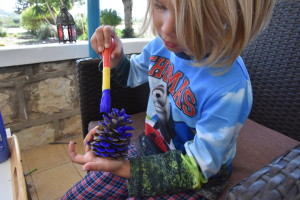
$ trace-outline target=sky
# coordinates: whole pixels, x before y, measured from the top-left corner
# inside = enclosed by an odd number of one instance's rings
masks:
[[[123,5],[122,0],[100,0],[100,9],[102,10],[107,8],[107,9],[111,8],[117,11],[118,14],[122,17],[124,16]],[[144,17],[144,15],[146,8],[146,4],[147,0],[133,0],[133,10],[132,17],[135,18],[140,19]],[[0,0],[0,10],[9,11],[13,11],[17,0]],[[82,9],[83,8],[74,8],[75,12],[86,12],[86,8]]]
[[[0,0],[1,3],[0,4],[1,5],[0,8],[0,9],[6,11],[10,11],[8,12],[15,10],[13,9],[16,2],[16,0],[9,0],[11,1],[4,0]]]

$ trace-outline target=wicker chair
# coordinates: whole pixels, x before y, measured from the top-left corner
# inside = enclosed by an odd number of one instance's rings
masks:
[[[300,47],[300,1],[296,0],[279,0],[277,2],[274,14],[268,27],[243,51],[242,56],[248,69],[252,83],[254,96],[254,102],[250,118],[242,130],[238,139],[236,159],[233,162],[233,173],[228,186],[221,195],[220,200],[226,198],[227,192],[231,187],[272,161],[273,159],[289,150],[300,142],[300,137]],[[101,119],[99,112],[99,102],[101,98],[101,74],[98,69],[99,60],[91,59],[84,59],[77,62],[79,90],[83,133],[85,136],[88,131],[88,125],[90,121],[96,121]],[[146,110],[149,89],[147,84],[141,86],[137,88],[122,88],[112,81],[112,107],[123,108],[130,114],[141,112]]]
[[[253,88],[254,98],[253,108],[249,118],[256,122],[286,135],[300,141],[300,1],[286,0],[279,0],[275,8],[274,14],[268,27],[259,35],[257,39],[253,42],[243,51],[242,56],[249,72]]]
[[[251,125],[247,124],[241,132],[238,142],[238,149],[236,158],[233,163],[233,176],[227,189],[223,194],[222,198],[224,198],[229,188],[236,184],[230,191],[228,197],[229,200],[238,199],[300,199],[300,146],[292,148],[300,142],[300,1],[288,0],[277,0],[274,13],[269,24],[263,32],[243,51],[242,56],[249,72],[253,89],[254,100],[252,110],[249,118],[253,120]],[[252,123],[253,121],[272,130],[260,127],[256,124]],[[237,179],[246,179],[241,182]],[[243,171],[241,168],[247,168]]]

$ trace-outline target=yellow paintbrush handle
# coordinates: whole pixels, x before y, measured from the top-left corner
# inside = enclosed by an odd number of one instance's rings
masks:
[[[110,67],[103,66],[105,67],[103,67],[103,71],[102,86],[102,90],[109,89],[110,89]]]

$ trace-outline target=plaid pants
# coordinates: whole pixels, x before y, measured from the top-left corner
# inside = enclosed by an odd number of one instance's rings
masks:
[[[127,187],[127,181],[126,179],[107,172],[95,171],[91,171],[79,182],[68,191],[62,199],[65,200],[91,200],[95,199],[100,200],[203,200],[205,199],[198,194],[191,192],[178,193],[170,195],[163,195],[151,197],[145,197],[139,198],[129,197]],[[133,157],[137,156],[137,152],[133,145],[129,146],[128,156]]]

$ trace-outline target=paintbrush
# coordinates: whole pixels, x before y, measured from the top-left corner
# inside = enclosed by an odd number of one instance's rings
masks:
[[[112,37],[111,39],[111,43],[109,48],[105,48],[102,54],[103,63],[102,80],[102,95],[100,103],[100,113],[110,113],[111,106],[110,85],[110,70],[111,66],[110,65],[111,53],[114,47],[114,41]]]

